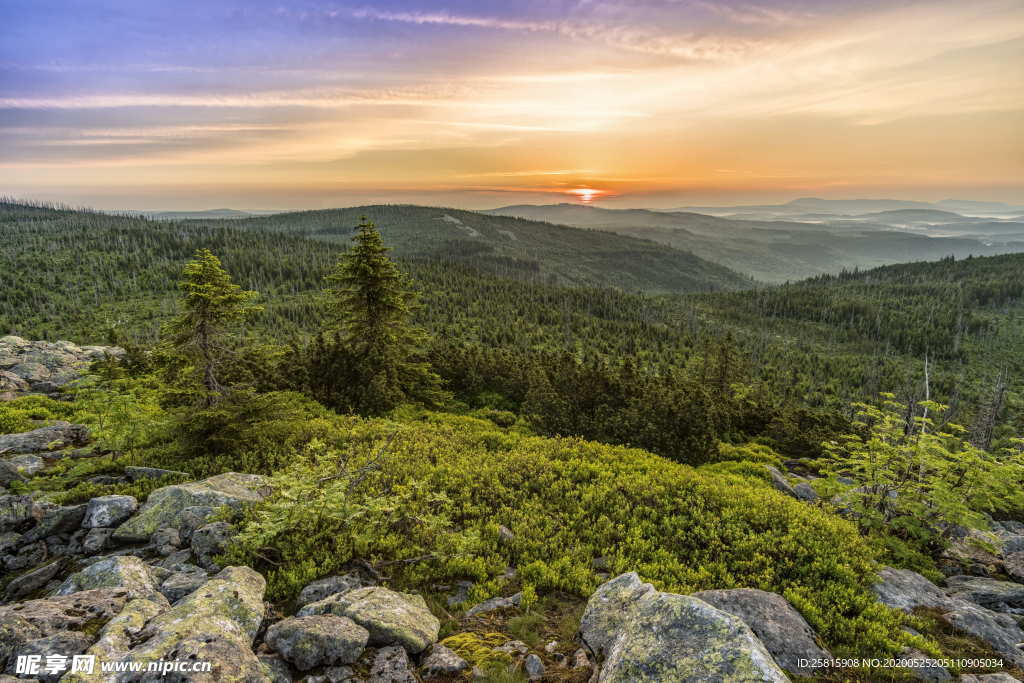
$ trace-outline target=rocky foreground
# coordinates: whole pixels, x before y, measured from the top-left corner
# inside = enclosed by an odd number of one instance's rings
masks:
[[[781,595],[750,589],[710,590],[687,596],[661,592],[631,572],[608,580],[589,598],[575,639],[534,647],[487,630],[489,616],[518,607],[521,595],[498,596],[474,606],[463,605],[466,586],[437,588],[437,594],[426,596],[393,590],[371,567],[354,565],[344,573],[315,580],[283,612],[264,602],[265,579],[250,567],[217,564],[234,531],[218,512],[257,503],[271,493],[265,477],[230,473],[159,487],[142,503],[127,495],[104,495],[76,505],[58,505],[23,490],[26,478],[65,458],[92,458],[88,428],[63,422],[20,434],[0,435],[0,497],[0,586],[0,680],[79,681],[274,681],[406,683],[429,680],[452,681],[487,677],[459,636],[484,634],[487,653],[530,680],[585,681],[614,683],[696,681],[782,681],[823,673],[820,662],[832,657],[800,613]],[[1024,634],[1018,622],[1024,606],[1024,536],[1024,524],[997,524],[985,550],[966,536],[951,551],[946,565],[951,574],[942,587],[909,570],[884,569],[875,590],[882,603],[903,610],[932,609],[961,632],[979,639],[1013,666],[1024,668]],[[45,346],[8,337],[0,340],[0,381],[9,381],[9,393],[44,392],[73,379],[87,361],[117,350],[58,344]],[[31,655],[72,657],[84,654],[120,664],[166,660],[211,662],[210,672],[91,673],[60,671],[17,672],[18,658]],[[460,624],[464,631],[441,639],[441,624],[427,601],[468,608]],[[128,466],[124,480],[186,478],[184,473]],[[941,666],[923,666],[913,672],[922,681],[953,680]],[[961,676],[962,681],[1013,681],[1008,674]],[[924,659],[924,654],[907,650],[905,657]]]

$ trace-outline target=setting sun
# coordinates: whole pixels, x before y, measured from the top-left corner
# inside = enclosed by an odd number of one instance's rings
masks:
[[[567,193],[575,196],[583,203],[590,203],[605,194],[605,191],[597,189],[587,188],[575,188],[577,189],[568,190]]]

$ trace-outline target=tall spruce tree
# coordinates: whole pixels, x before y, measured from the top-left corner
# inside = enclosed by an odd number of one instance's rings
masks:
[[[314,347],[319,358],[314,360],[320,378],[309,378],[321,384],[318,398],[338,408],[364,414],[380,414],[408,401],[436,404],[444,397],[440,378],[425,360],[428,334],[409,322],[417,300],[407,279],[387,254],[388,249],[375,225],[364,218],[357,229],[353,246],[344,253],[332,272],[327,277],[326,295],[329,329]]]
[[[199,402],[208,406],[215,404],[223,395],[225,390],[218,378],[219,369],[230,351],[230,335],[236,326],[262,308],[252,303],[258,296],[258,292],[245,290],[232,282],[231,276],[223,268],[219,259],[209,249],[199,249],[183,269],[183,279],[179,284],[181,313],[168,323],[164,337],[175,350],[186,358],[194,369],[201,396]]]

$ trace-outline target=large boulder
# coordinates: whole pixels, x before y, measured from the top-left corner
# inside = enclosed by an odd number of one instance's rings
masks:
[[[40,428],[23,433],[0,435],[0,454],[13,455],[44,452],[54,450],[85,445],[89,440],[89,429],[83,425],[71,424],[64,421],[59,421],[50,426]]]
[[[18,649],[17,656],[39,657],[44,664],[50,656],[63,656],[70,662],[73,656],[81,654],[91,645],[92,638],[84,633],[76,631],[58,631],[26,642]],[[61,679],[65,672],[63,670],[51,671],[44,666],[32,676],[42,683],[52,683]],[[17,658],[13,657],[14,661],[8,661],[7,673],[15,673]]]
[[[118,358],[124,355],[125,351],[119,347],[80,346],[68,341],[49,342],[45,341],[30,341],[14,336],[0,337],[0,394],[4,394],[3,398],[15,398],[20,394],[32,392],[52,393],[65,384],[76,379],[87,370],[90,363],[108,356]]]
[[[322,600],[332,595],[345,593],[363,586],[361,578],[355,572],[340,576],[330,576],[315,580],[304,587],[297,598],[296,603],[299,607]]]
[[[79,631],[104,624],[119,613],[129,599],[127,590],[120,588],[105,588],[80,592],[65,596],[25,601],[0,607],[0,624],[25,621],[43,634],[64,630]]]
[[[352,663],[358,660],[368,642],[369,632],[346,617],[326,614],[288,618],[271,626],[267,631],[265,639],[267,644],[303,672],[316,667]]]
[[[597,680],[601,683],[663,683],[694,680],[763,681],[780,682],[789,681],[761,642],[741,619],[694,597],[659,592],[641,582],[635,572],[620,576],[601,586],[589,600],[581,624],[581,634],[585,643],[605,660]]]
[[[1024,653],[1019,646],[1024,642],[1024,632],[1011,615],[996,612],[963,600],[957,600],[943,616],[947,621],[960,630],[984,642],[1018,668],[1024,667]]]
[[[28,543],[46,539],[51,536],[72,534],[80,528],[86,512],[86,504],[55,507],[47,508],[36,526],[26,533],[23,540]]]
[[[395,645],[381,648],[376,653],[367,683],[419,683],[414,672],[407,653],[403,647]]]
[[[2,495],[0,499],[0,532],[23,531],[35,523],[45,515],[46,508],[28,495]]]
[[[449,648],[439,644],[434,644],[422,662],[422,671],[425,678],[447,678],[455,676],[469,668],[469,663]]]
[[[197,482],[167,486],[152,492],[145,503],[134,516],[117,528],[114,535],[115,540],[134,542],[147,541],[157,529],[164,527],[177,527],[176,521],[185,508],[200,507],[215,509],[221,506],[228,506],[236,509],[246,504],[258,502],[267,495],[267,479],[259,475],[228,472]]]
[[[365,587],[329,597],[305,606],[298,612],[299,616],[330,614],[347,617],[369,631],[369,641],[372,646],[400,644],[411,654],[416,654],[437,641],[440,625],[438,619],[431,613],[420,595],[396,592],[382,587]]]
[[[135,645],[117,661],[124,662],[148,662],[156,660],[200,660],[212,663],[212,671],[163,676],[156,672],[151,679],[125,673],[114,677],[114,681],[158,680],[163,681],[188,681],[197,683],[265,681],[267,675],[261,663],[250,647],[264,617],[263,596],[266,582],[258,573],[247,567],[229,567],[172,607],[149,620],[133,641]]]
[[[222,554],[227,548],[234,534],[232,526],[225,522],[212,522],[196,529],[191,536],[191,549],[196,558],[199,565],[210,571],[217,571],[221,568],[214,559],[218,555]]]
[[[138,500],[132,496],[124,495],[109,495],[93,498],[88,502],[84,518],[81,527],[88,529],[101,528],[118,526],[130,517],[138,508]]]
[[[873,587],[873,591],[883,604],[909,613],[918,608],[944,609],[949,607],[951,600],[940,588],[923,576],[911,570],[890,568],[885,568],[878,572],[879,580]]]
[[[144,598],[154,600],[160,603],[166,603],[166,599],[158,591],[149,567],[140,559],[134,556],[125,555],[104,558],[69,576],[57,590],[57,595],[68,595],[86,590],[117,587],[126,589],[132,598]]]
[[[787,671],[805,676],[812,676],[816,668],[800,665],[801,660],[809,661],[831,658],[831,654],[816,643],[816,635],[807,622],[785,598],[777,594],[753,589],[704,590],[692,595],[719,609],[742,619],[751,629],[781,667]]]
[[[971,576],[954,576],[947,579],[947,592],[951,597],[964,599],[996,611],[1006,611],[1012,608],[1019,608],[1024,607],[1024,585],[1014,582]]]

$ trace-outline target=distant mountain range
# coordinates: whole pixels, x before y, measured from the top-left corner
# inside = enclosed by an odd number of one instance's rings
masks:
[[[694,212],[633,209],[609,209],[573,204],[509,206],[486,212],[608,231],[647,239],[675,247],[765,282],[775,283],[856,268],[862,269],[897,263],[932,260],[948,256],[965,257],[1024,252],[1024,222],[963,215],[917,202],[899,202],[891,200],[798,200],[783,206],[809,211],[784,219],[759,219],[746,215],[715,216]],[[827,213],[821,209],[848,210],[853,206],[864,212],[859,214]]]
[[[815,198],[800,198],[783,204],[765,205],[703,206],[680,207],[669,211],[694,212],[719,216],[763,218],[767,219],[798,216],[816,213],[853,216],[882,212],[904,210],[940,210],[990,217],[1012,217],[1024,213],[1024,206],[1016,206],[1001,202],[993,202],[950,199],[932,203],[906,200],[870,199],[834,200]]]

